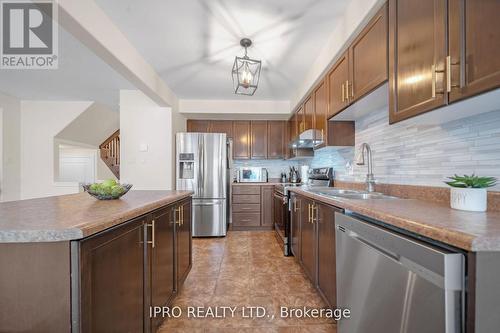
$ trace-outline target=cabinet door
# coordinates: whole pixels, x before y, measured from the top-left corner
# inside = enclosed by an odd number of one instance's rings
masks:
[[[269,121],[268,124],[267,141],[268,139],[267,154],[267,159],[283,159],[285,156],[285,130],[286,122],[282,121]]]
[[[155,226],[151,230],[154,234],[154,247],[150,246],[151,252],[150,286],[151,296],[151,306],[168,306],[172,300],[175,290],[174,261],[174,231],[173,210],[173,206],[169,206],[153,213],[153,220],[151,224]],[[151,318],[151,323],[152,331],[155,332],[164,320],[160,316],[155,318]]]
[[[298,111],[296,112],[295,112],[292,118],[291,136],[291,140],[293,140],[297,137],[299,133],[299,129],[298,129],[300,121],[299,119],[299,115]]]
[[[349,67],[348,58],[348,52],[346,52],[335,64],[331,70],[327,75],[328,85],[328,90],[329,112],[328,118],[332,117],[344,109],[349,104],[348,93]]]
[[[290,216],[291,218],[290,224],[291,230],[291,249],[292,253],[297,259],[301,259],[301,255],[300,246],[301,248],[300,239],[301,239],[300,228],[303,204],[300,196],[292,194],[291,199],[291,204],[292,204]]]
[[[304,107],[304,131],[314,128],[314,117],[315,113],[314,96],[312,95],[311,94],[305,102]]]
[[[328,113],[327,94],[327,86],[326,81],[322,81],[318,86],[314,92],[315,114],[315,129],[317,130],[315,133],[315,139],[318,143],[317,148],[325,146],[327,141],[327,117]]]
[[[450,0],[449,5],[449,41],[451,76],[451,86],[450,101],[454,101],[500,87],[500,1]]]
[[[274,186],[261,186],[261,226],[273,226],[273,217],[275,212],[273,204],[273,198]]]
[[[125,224],[97,234],[80,242],[80,270],[81,332],[142,332],[144,325],[144,286],[145,254],[144,235],[146,218],[139,218]]]
[[[304,270],[315,286],[316,284],[316,230],[312,214],[313,212],[314,202],[311,200],[306,198],[302,198],[301,222],[301,238],[300,242],[301,246],[301,263]]]
[[[351,77],[349,89],[349,96],[352,101],[356,100],[370,92],[388,79],[388,34],[387,5],[385,4],[382,8],[368,24],[354,41],[349,49],[350,75]]]
[[[250,121],[233,121],[233,159],[250,159]]]
[[[448,99],[446,89],[445,70],[447,51],[446,0],[430,0],[426,1],[414,0],[389,0],[389,108],[390,122],[393,123],[429,111],[446,104]]]
[[[233,129],[233,122],[231,121],[226,121],[222,120],[220,121],[210,121],[210,133],[225,133],[227,136],[227,138],[231,138],[233,137],[232,133]]]
[[[301,134],[304,130],[305,132],[305,116],[304,105],[301,105],[297,112],[297,136]]]
[[[204,133],[209,133],[210,121],[206,120],[196,120],[188,119],[187,122],[187,132]]]
[[[315,223],[317,224],[318,232],[318,288],[330,307],[336,307],[336,260],[335,225],[335,212],[341,212],[341,210],[331,206],[321,204],[317,204],[315,214]]]
[[[177,205],[176,221],[177,253],[177,285],[176,290],[179,290],[191,268],[192,260],[192,255],[191,251],[192,245],[191,241],[192,237],[191,224],[192,219],[191,215],[192,209],[192,202],[190,198]]]
[[[268,144],[267,135],[267,121],[251,121],[251,159],[267,159],[267,142]]]

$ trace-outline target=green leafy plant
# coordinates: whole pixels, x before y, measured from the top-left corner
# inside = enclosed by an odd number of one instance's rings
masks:
[[[444,182],[452,187],[461,188],[486,188],[495,186],[497,183],[497,179],[493,177],[480,177],[473,174],[469,176],[467,175],[461,176],[455,175],[452,177],[448,177],[451,181]]]

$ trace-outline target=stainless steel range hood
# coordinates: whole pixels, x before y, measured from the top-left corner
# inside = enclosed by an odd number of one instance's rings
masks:
[[[310,129],[303,132],[294,140],[290,142],[289,147],[291,148],[304,149],[311,148],[311,149],[323,143],[323,137],[321,131],[314,129]],[[322,138],[320,139],[317,138]]]

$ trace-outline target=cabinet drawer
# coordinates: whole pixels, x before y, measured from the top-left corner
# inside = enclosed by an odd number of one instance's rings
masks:
[[[236,212],[240,212],[255,213],[260,212],[260,204],[233,204],[232,207],[232,211],[236,213]]]
[[[233,225],[236,226],[260,226],[260,213],[258,212],[256,213],[233,213]]]
[[[233,195],[233,203],[236,204],[260,204],[260,194],[258,195]]]
[[[237,194],[235,195],[242,194],[247,194],[260,195],[260,186],[256,185],[241,185],[239,186],[233,186],[232,190],[233,194]]]

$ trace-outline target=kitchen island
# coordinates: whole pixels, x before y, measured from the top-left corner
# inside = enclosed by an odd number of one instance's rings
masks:
[[[149,317],[149,306],[167,306],[177,294],[191,267],[191,191],[131,191],[119,200],[99,201],[85,193],[20,201],[0,203],[0,332],[28,331],[47,332],[133,331],[138,332],[154,332],[163,320]]]
[[[497,206],[492,206],[493,210],[485,213],[458,211],[444,205],[422,200],[393,198],[364,200],[322,195],[309,191],[305,188],[291,188],[292,196],[292,249],[311,279],[316,281],[319,290],[332,306],[336,306],[335,247],[336,237],[335,218],[341,214],[353,217],[370,225],[375,225],[408,237],[428,246],[444,249],[446,252],[462,254],[464,258],[463,272],[464,290],[464,332],[493,332],[500,324],[498,314],[500,310],[500,292],[497,286],[498,276],[500,272],[500,212],[496,211]]]

